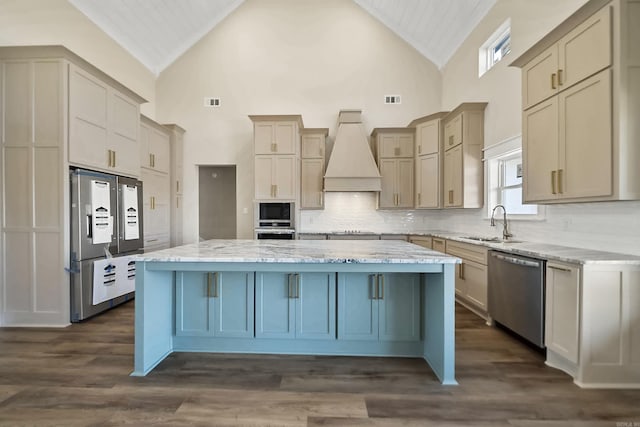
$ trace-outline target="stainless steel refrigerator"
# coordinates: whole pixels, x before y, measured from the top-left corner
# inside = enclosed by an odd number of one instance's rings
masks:
[[[135,262],[131,256],[143,252],[142,189],[142,182],[136,179],[81,169],[70,169],[71,199],[71,265],[69,270],[71,275],[71,322],[78,322],[115,306],[133,298],[135,282]]]

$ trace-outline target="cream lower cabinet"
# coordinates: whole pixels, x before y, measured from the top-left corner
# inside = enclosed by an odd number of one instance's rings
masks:
[[[432,238],[427,236],[418,236],[413,235],[409,236],[409,242],[423,247],[428,249],[432,249],[433,245]]]
[[[554,262],[548,261],[546,268],[545,315],[545,346],[574,364],[578,362],[579,312],[580,282],[580,267],[575,265]]]
[[[256,200],[292,200],[296,199],[297,182],[298,158],[294,156],[287,156],[257,155],[255,158],[255,196]]]
[[[487,255],[488,251],[486,247],[459,242],[451,240],[446,240],[446,253],[458,257],[462,259],[462,263],[456,265],[455,291],[457,300],[470,309],[484,318],[487,317],[488,285],[487,266]]]
[[[463,207],[463,158],[462,154],[463,148],[461,144],[445,152],[444,159],[444,175],[443,182],[444,204],[445,207]]]
[[[437,252],[446,253],[446,240],[441,238],[433,237],[432,240],[432,249]]]
[[[170,227],[171,231],[171,237],[170,242],[171,246],[178,246],[183,244],[183,233],[182,229],[183,225],[183,164],[184,136],[185,130],[176,124],[164,124],[163,126],[170,130],[170,147],[171,151],[170,158],[170,188],[171,199],[170,203],[171,209]]]
[[[169,175],[152,170],[142,169],[141,178],[143,182],[143,211],[144,247],[145,251],[157,250],[170,247],[170,187]]]
[[[640,320],[640,264],[592,263],[577,265],[549,261],[547,265],[545,321],[545,343],[547,347],[547,357],[546,364],[564,371],[571,375],[579,386],[593,388],[640,388]]]

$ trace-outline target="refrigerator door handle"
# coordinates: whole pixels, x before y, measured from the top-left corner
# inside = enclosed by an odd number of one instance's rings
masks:
[[[86,215],[86,220],[87,236],[85,237],[89,238],[92,238],[92,215]]]

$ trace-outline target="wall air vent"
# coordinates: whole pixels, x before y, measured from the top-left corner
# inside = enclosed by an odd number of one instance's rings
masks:
[[[384,103],[387,104],[400,104],[401,102],[401,96],[399,95],[385,95],[384,98]]]
[[[220,98],[210,97],[205,97],[204,100],[204,106],[207,107],[220,107],[221,103],[221,102]]]

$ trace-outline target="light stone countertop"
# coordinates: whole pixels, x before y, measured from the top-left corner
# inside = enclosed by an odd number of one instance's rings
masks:
[[[640,256],[572,247],[536,242],[518,242],[517,237],[513,243],[506,243],[486,241],[479,241],[465,238],[474,234],[468,233],[457,233],[442,231],[428,231],[424,232],[411,233],[410,235],[437,237],[486,247],[492,250],[497,250],[509,253],[547,260],[551,260],[576,264],[619,264],[640,265]]]
[[[208,262],[251,263],[358,263],[381,264],[453,264],[462,262],[458,258],[427,249],[402,241],[375,240],[226,240],[210,240],[147,253],[136,256],[136,261],[157,262]]]

